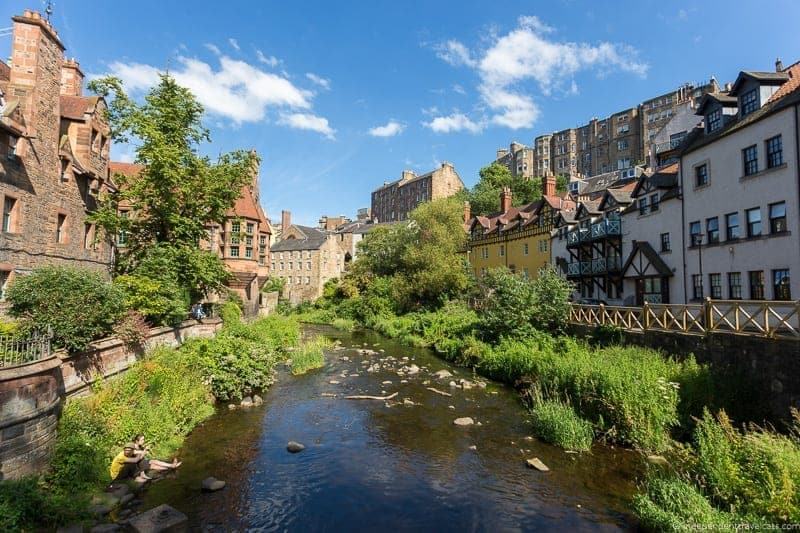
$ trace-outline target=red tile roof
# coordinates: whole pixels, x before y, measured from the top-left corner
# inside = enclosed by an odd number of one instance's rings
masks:
[[[236,201],[233,208],[228,210],[226,215],[229,217],[242,217],[251,219],[261,221],[262,215],[260,207],[256,201],[252,189],[246,185],[242,187],[240,196]]]
[[[121,174],[128,177],[137,177],[141,173],[143,166],[139,164],[131,163],[117,162],[109,162],[109,170],[111,174]]]
[[[800,61],[799,61],[782,70],[789,75],[789,80],[784,83],[779,88],[770,98],[768,102],[775,101],[787,95],[800,87]]]
[[[68,96],[62,95],[60,98],[60,106],[61,116],[67,118],[77,120],[82,120],[85,113],[94,107],[99,97],[95,96],[83,97],[85,96]]]

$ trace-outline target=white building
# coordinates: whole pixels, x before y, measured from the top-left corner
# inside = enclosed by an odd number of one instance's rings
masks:
[[[707,94],[696,111],[704,118],[704,125],[690,135],[681,151],[679,174],[683,194],[681,243],[673,244],[685,248],[684,302],[696,301],[706,297],[717,299],[754,299],[785,300],[800,297],[800,242],[800,200],[798,156],[798,128],[800,97],[800,63],[783,70],[779,61],[774,72],[741,72],[729,93]]]

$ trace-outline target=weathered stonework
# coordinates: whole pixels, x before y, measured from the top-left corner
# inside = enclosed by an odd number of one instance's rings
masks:
[[[452,165],[445,162],[438,168],[426,174],[418,176],[411,171],[404,171],[400,180],[386,184],[372,193],[371,206],[372,218],[377,222],[393,222],[407,219],[409,213],[423,202],[451,196],[464,188],[464,184]]]

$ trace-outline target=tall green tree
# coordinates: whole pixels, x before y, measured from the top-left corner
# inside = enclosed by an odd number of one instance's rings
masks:
[[[499,211],[500,195],[504,187],[509,187],[512,192],[512,205],[517,206],[527,204],[541,197],[541,182],[538,178],[530,179],[513,176],[509,169],[500,163],[494,162],[479,171],[480,178],[474,187],[467,193],[466,198],[470,203],[472,215],[484,215]]]
[[[223,154],[214,160],[199,153],[202,144],[210,141],[209,131],[202,124],[204,109],[189,90],[180,86],[169,74],[161,74],[157,84],[139,104],[125,93],[121,80],[112,76],[91,81],[89,88],[109,102],[108,116],[113,139],[118,142],[131,142],[137,145],[135,162],[143,166],[137,176],[114,175],[114,180],[119,186],[119,193],[102,197],[100,207],[91,217],[108,235],[115,236],[124,231],[127,237],[127,245],[120,254],[118,268],[121,272],[131,272],[139,266],[174,258],[183,264],[173,265],[165,271],[174,273],[201,264],[210,277],[186,288],[194,292],[205,292],[221,287],[226,271],[215,254],[198,250],[198,243],[206,236],[206,223],[223,223],[227,210],[233,206],[258,163],[256,155],[241,150]],[[122,216],[119,207],[122,202],[130,206],[131,216]],[[175,281],[185,284],[193,282],[187,278]]]

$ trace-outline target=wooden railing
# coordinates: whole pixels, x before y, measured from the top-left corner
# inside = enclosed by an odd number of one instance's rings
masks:
[[[800,301],[776,302],[772,301],[716,300],[707,299],[703,304],[652,304],[646,303],[641,307],[571,304],[570,323],[591,326],[613,326],[632,331],[668,331],[688,334],[725,333],[773,338],[791,338],[800,340]]]

